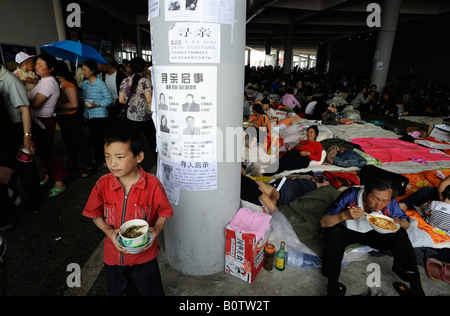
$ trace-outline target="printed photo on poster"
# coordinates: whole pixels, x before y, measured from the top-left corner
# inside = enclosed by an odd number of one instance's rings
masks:
[[[174,169],[174,165],[170,163],[165,162],[158,158],[157,176],[160,181],[164,187],[168,198],[169,202],[174,205],[178,205],[180,190],[179,188],[175,186],[174,173],[175,175]]]
[[[235,0],[165,0],[165,17],[166,21],[181,21],[204,22],[226,24],[233,25],[235,16]]]

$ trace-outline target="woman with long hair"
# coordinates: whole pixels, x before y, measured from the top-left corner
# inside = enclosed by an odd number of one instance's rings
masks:
[[[146,64],[144,59],[140,57],[136,57],[131,60],[131,67],[133,71],[133,75],[123,80],[119,92],[119,102],[122,104],[128,104],[127,115],[127,123],[136,129],[144,132],[152,154],[156,155],[156,130],[152,118],[152,112],[151,108],[153,87],[151,81],[143,76],[146,69]]]

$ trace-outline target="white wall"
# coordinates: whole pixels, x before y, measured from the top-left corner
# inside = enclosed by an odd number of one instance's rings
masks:
[[[52,0],[0,0],[0,42],[10,44],[36,47],[59,40],[58,37]]]

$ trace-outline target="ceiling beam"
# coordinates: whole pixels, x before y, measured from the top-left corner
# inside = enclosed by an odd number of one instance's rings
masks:
[[[246,23],[248,23],[267,8],[279,1],[280,0],[248,0],[247,3],[247,19]]]

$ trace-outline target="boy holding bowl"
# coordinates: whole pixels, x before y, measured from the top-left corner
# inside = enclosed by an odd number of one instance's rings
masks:
[[[161,182],[155,176],[145,172],[139,164],[144,158],[145,139],[141,133],[122,127],[106,135],[104,148],[106,164],[111,173],[101,177],[92,190],[83,212],[86,217],[92,218],[96,226],[104,232],[107,237],[104,246],[104,263],[109,295],[113,296],[126,295],[164,295],[157,259],[159,248],[157,237],[162,230],[167,219],[173,216],[173,210]],[[143,219],[149,223],[149,231],[153,236],[152,241],[140,252],[136,254],[128,253],[116,243],[116,239],[122,224],[133,219]]]

